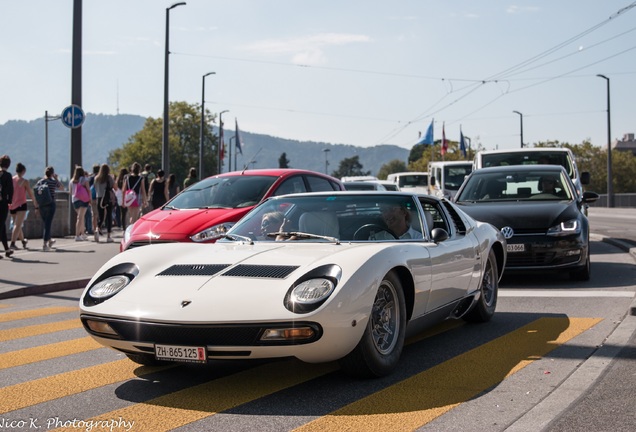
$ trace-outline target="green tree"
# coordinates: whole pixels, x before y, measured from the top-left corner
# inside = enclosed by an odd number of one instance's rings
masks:
[[[285,152],[283,152],[279,158],[278,160],[279,164],[279,168],[289,168],[289,163],[290,161],[288,160]]]
[[[402,160],[394,159],[383,165],[382,165],[377,174],[377,177],[382,180],[385,180],[389,174],[394,173],[407,171],[407,166]]]
[[[345,158],[340,162],[338,170],[333,172],[331,175],[336,178],[341,178],[347,176],[365,176],[370,175],[370,171],[365,172],[362,165],[359,161],[359,156],[355,156],[350,158]]]
[[[190,167],[199,167],[201,110],[201,106],[197,104],[189,104],[185,102],[170,102],[170,108],[169,151],[171,172],[179,179],[185,178]],[[116,173],[122,166],[128,168],[135,162],[139,162],[142,166],[148,162],[157,170],[162,164],[162,136],[163,122],[161,118],[156,119],[151,117],[146,120],[143,128],[135,134],[121,147],[110,152],[108,158],[108,163]],[[204,176],[214,175],[218,173],[217,139],[209,126],[204,132],[203,158]],[[208,125],[215,121],[215,116],[206,109],[204,122]]]

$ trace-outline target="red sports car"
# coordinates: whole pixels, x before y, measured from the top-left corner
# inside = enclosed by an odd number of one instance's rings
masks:
[[[176,242],[214,242],[256,205],[268,197],[294,193],[345,190],[343,184],[338,180],[330,176],[312,171],[296,169],[261,169],[231,172],[209,177],[185,189],[162,207],[142,216],[137,222],[127,228],[120,246],[120,252],[133,247],[157,243]]]

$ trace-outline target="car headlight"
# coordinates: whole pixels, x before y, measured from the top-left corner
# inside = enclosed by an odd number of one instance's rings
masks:
[[[235,223],[227,222],[217,225],[213,226],[191,236],[190,239],[194,242],[202,242],[214,240],[218,239],[224,236],[227,232]]]
[[[113,296],[119,292],[129,284],[130,280],[126,275],[115,275],[98,282],[89,289],[88,294],[94,299],[102,301]]]
[[[293,288],[290,294],[290,301],[296,304],[309,305],[321,302],[329,296],[335,287],[334,283],[330,280],[325,278],[318,278],[305,281]]]
[[[338,265],[332,264],[326,264],[313,269],[295,281],[289,289],[284,299],[284,305],[290,311],[296,313],[307,313],[317,309],[331,296],[339,282],[342,275],[342,270]]]
[[[548,229],[547,235],[552,236],[565,236],[579,234],[581,231],[581,227],[579,221],[576,219],[572,219],[558,224]]]

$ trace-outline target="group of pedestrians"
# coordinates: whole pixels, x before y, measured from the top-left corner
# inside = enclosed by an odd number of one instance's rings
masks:
[[[112,232],[114,225],[124,230],[129,225],[137,221],[142,214],[162,206],[181,190],[174,173],[167,176],[161,168],[154,173],[150,164],[145,165],[143,171],[140,164],[135,162],[129,168],[121,168],[117,174],[112,173],[108,164],[94,164],[92,174],[86,171],[82,166],[76,166],[68,186],[73,209],[76,213],[75,234],[75,241],[88,241],[91,235],[96,243],[104,236],[107,243],[113,242]],[[12,176],[9,170],[12,161],[8,155],[2,155],[0,159],[0,240],[4,248],[4,257],[10,258],[18,248],[17,243],[21,242],[22,248],[26,249],[28,241],[23,231],[23,226],[28,214],[27,198],[31,199],[35,213],[41,217],[43,224],[42,251],[51,251],[56,240],[52,237],[52,226],[56,210],[55,193],[66,189],[51,166],[46,168],[43,177],[37,184],[35,189],[30,186],[29,180],[25,178],[26,168],[21,162],[16,165],[16,173]],[[191,168],[183,184],[184,188],[196,182],[196,170]],[[6,225],[9,214],[12,218],[12,229],[9,243]],[[48,192],[49,198],[45,205],[39,198],[45,188]]]

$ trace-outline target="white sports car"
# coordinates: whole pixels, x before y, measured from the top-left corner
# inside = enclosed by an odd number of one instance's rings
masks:
[[[330,192],[273,197],[259,205],[227,232],[225,238],[214,244],[170,243],[128,250],[109,260],[90,281],[80,300],[81,320],[89,334],[102,344],[125,353],[131,360],[145,365],[160,362],[207,362],[214,360],[294,357],[310,363],[338,360],[346,373],[367,377],[388,375],[398,364],[406,336],[451,317],[474,322],[487,322],[495,312],[499,283],[506,260],[506,241],[492,225],[475,221],[447,200],[398,192]]]

